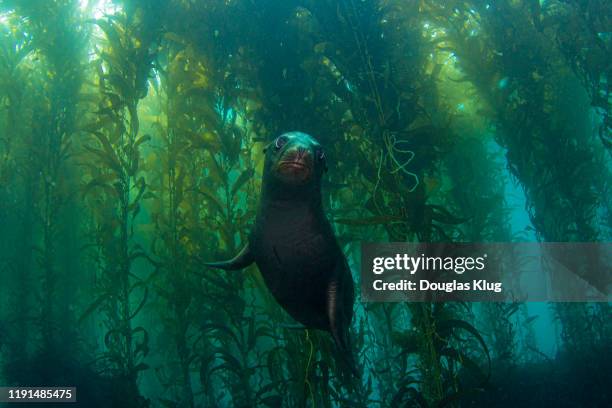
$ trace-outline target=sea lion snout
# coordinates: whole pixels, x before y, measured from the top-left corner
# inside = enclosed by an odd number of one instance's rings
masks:
[[[277,172],[285,178],[291,179],[297,181],[305,181],[309,179],[312,173],[313,167],[313,156],[310,150],[303,146],[299,145],[297,146],[293,146],[287,149],[283,154],[277,165]]]
[[[313,178],[320,179],[321,170],[326,168],[324,161],[325,159],[322,148],[316,140],[309,135],[299,132],[290,132],[281,135],[269,145],[267,154],[270,162],[270,171],[281,181],[288,184],[299,185],[309,183]]]

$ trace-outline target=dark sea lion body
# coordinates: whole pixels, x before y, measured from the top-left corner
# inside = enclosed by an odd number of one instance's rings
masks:
[[[328,221],[320,208],[312,208],[308,206],[295,206],[289,203],[270,202],[262,206],[255,228],[250,240],[254,259],[260,270],[268,287],[279,304],[295,319],[307,327],[331,331],[328,310],[329,289],[332,282],[344,281],[343,292],[353,292],[349,269],[334,236]],[[352,313],[352,296],[347,296],[338,307],[343,309],[343,313],[348,314],[345,318],[350,322]]]
[[[352,362],[349,346],[348,330],[353,316],[354,286],[349,267],[322,207],[320,186],[322,174],[326,171],[325,157],[320,145],[310,136],[298,131],[280,135],[266,150],[261,199],[255,225],[247,244],[236,257],[229,261],[207,264],[214,267],[230,270],[243,268],[255,262],[275,299],[292,317],[306,327],[329,331],[348,362]]]

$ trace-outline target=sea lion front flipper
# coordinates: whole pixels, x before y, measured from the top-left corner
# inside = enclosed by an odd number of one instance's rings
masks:
[[[254,262],[254,258],[250,250],[248,242],[242,249],[235,257],[230,260],[217,262],[207,262],[203,263],[207,266],[227,270],[238,270],[244,268],[248,266]]]

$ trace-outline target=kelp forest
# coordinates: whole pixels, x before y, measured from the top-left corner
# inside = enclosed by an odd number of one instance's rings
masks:
[[[612,320],[610,303],[372,303],[359,301],[360,242],[612,242],[612,2],[603,0],[4,0],[0,1],[0,386],[76,386],[81,407],[603,407],[612,405]],[[351,335],[359,377],[338,369],[334,342],[327,331],[292,329],[293,321],[268,292],[256,265],[239,272],[208,269],[204,262],[229,258],[239,250],[253,224],[260,192],[264,147],[282,133],[296,130],[313,135],[325,149],[329,170],[323,178],[323,205],[354,276],[356,298]]]

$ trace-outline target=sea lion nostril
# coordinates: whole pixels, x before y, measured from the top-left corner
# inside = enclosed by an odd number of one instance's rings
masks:
[[[282,156],[279,162],[301,162],[305,164],[310,164],[312,156],[310,152],[307,148],[301,147],[290,147],[284,151]]]
[[[307,159],[309,155],[309,152],[307,148],[301,146],[297,148],[296,157],[296,159],[300,160],[301,159]]]

